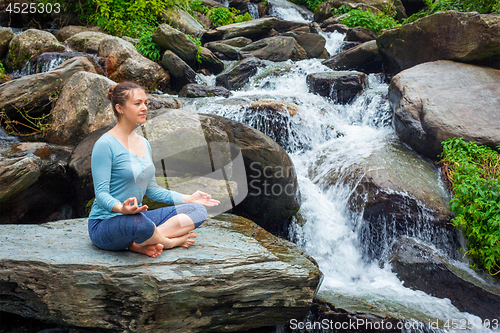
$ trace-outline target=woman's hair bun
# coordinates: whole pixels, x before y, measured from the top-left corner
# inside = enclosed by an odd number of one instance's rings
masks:
[[[111,102],[112,96],[114,91],[117,86],[116,84],[111,86],[110,86],[108,90],[108,98]]]

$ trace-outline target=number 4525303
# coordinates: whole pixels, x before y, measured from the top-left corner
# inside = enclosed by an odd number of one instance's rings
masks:
[[[9,3],[6,9],[6,12],[13,13],[31,14],[38,13],[60,13],[60,4],[58,3],[51,4],[51,3],[44,4],[42,3]]]

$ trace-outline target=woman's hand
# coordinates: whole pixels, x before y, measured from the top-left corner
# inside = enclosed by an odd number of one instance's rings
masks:
[[[219,205],[220,201],[213,199],[211,199],[211,195],[210,195],[199,190],[189,196],[191,197],[190,198],[189,203],[198,203],[209,207]]]
[[[126,214],[134,214],[147,211],[148,207],[147,205],[143,205],[140,207],[138,207],[137,201],[136,197],[132,197],[124,201],[124,202],[120,210],[121,213],[125,215]],[[130,202],[134,201],[134,205],[130,206]]]

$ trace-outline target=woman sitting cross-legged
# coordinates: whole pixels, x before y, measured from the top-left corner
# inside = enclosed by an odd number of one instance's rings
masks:
[[[162,250],[179,246],[188,247],[195,242],[196,233],[190,232],[201,225],[207,218],[206,206],[214,206],[220,203],[204,192],[197,191],[191,195],[186,195],[160,187],[156,182],[151,147],[147,139],[134,132],[135,125],[146,123],[147,107],[147,95],[140,85],[130,82],[124,82],[109,88],[108,96],[118,122],[112,129],[102,135],[95,143],[92,151],[91,166],[95,193],[95,197],[88,220],[89,235],[91,240],[97,247],[107,250],[121,250],[125,249],[155,257],[161,254]],[[141,205],[144,195],[154,200],[175,205],[147,211],[147,205]]]

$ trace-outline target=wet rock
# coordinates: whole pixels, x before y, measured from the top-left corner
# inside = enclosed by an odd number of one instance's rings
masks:
[[[37,116],[46,111],[50,111],[51,108],[50,103],[55,95],[60,92],[72,75],[81,71],[85,71],[95,73],[95,67],[86,57],[76,57],[66,61],[51,71],[46,73],[37,74],[23,77],[0,85],[0,105],[4,110],[9,118],[14,119],[22,119],[15,108],[29,110],[30,116]]]
[[[95,197],[92,174],[91,176],[91,155],[92,149],[95,143],[104,133],[108,131],[116,125],[116,121],[111,124],[99,128],[91,133],[80,142],[73,150],[68,159],[68,173],[71,178],[71,187],[75,194],[73,204],[75,212],[75,216],[86,216],[86,206],[89,200]]]
[[[325,51],[325,47],[326,41],[324,37],[318,34],[314,33],[304,32],[299,32],[293,31],[291,32],[286,32],[281,35],[285,36],[289,36],[294,38],[297,42],[306,52],[308,58],[319,58],[324,51]]]
[[[107,37],[101,41],[99,45],[98,56],[107,58],[106,69],[107,76],[112,80],[116,82],[133,81],[139,84],[146,90],[153,90],[157,89],[164,91],[168,89],[170,79],[170,75],[161,66],[139,54],[132,44],[118,37]]]
[[[180,98],[181,97],[195,98],[200,97],[211,97],[216,96],[229,97],[232,93],[224,87],[213,86],[209,86],[197,84],[186,84],[179,93]]]
[[[111,36],[104,33],[92,31],[84,31],[86,32],[81,32],[72,36],[65,40],[68,45],[74,49],[79,52],[83,52],[97,54],[98,52],[99,45],[103,39]]]
[[[341,72],[328,72],[314,73],[307,75],[306,80],[310,91],[321,96],[330,97],[335,101],[344,104],[349,103],[367,87],[367,83],[366,74],[359,72],[347,71]]]
[[[273,17],[269,17],[265,18],[261,18],[253,20],[221,26],[207,32],[202,37],[204,43],[216,40],[225,39],[231,39],[237,37],[245,37],[254,40],[256,40],[265,36],[271,31],[278,19]]]
[[[225,87],[230,90],[236,90],[241,88],[249,82],[249,78],[257,73],[258,68],[266,66],[257,58],[255,57],[250,57],[242,60],[237,63],[234,68],[225,73],[221,74],[216,77],[216,85]]]
[[[378,51],[376,41],[370,41],[358,45],[347,50],[339,53],[322,62],[322,64],[327,66],[335,70],[354,70],[366,73],[378,73],[382,72],[382,59]]]
[[[328,32],[338,32],[343,34],[348,32],[350,28],[344,24],[332,23],[333,24],[324,25],[323,31]],[[322,23],[325,24],[326,21]]]
[[[291,60],[295,61],[307,59],[308,57],[306,52],[302,46],[292,37],[280,36],[271,37],[258,40],[240,49],[241,54],[246,57],[253,56],[258,58],[277,62],[282,61]]]
[[[250,38],[242,37],[236,37],[232,38],[223,40],[219,40],[218,43],[226,44],[235,47],[239,47],[237,48],[243,47],[253,42],[252,41]]]
[[[376,33],[371,30],[368,29],[363,27],[356,27],[349,29],[349,30],[346,34],[344,41],[359,42],[367,42],[376,39],[377,35]]]
[[[394,126],[400,139],[421,154],[435,160],[442,151],[441,142],[451,137],[462,137],[467,141],[473,141],[480,145],[485,144],[494,148],[500,144],[500,70],[449,61],[441,60],[418,65],[401,72],[392,79],[389,91],[389,97],[394,114]]]
[[[129,251],[103,251],[92,244],[88,236],[87,219],[75,219],[30,226],[0,226],[2,234],[10,241],[2,243],[0,253],[0,296],[5,300],[3,310],[29,317],[33,317],[57,323],[94,329],[137,332],[164,331],[168,330],[198,332],[243,330],[266,325],[285,324],[291,317],[302,318],[307,314],[323,277],[314,260],[295,244],[273,236],[249,220],[230,214],[223,214],[212,219],[207,219],[199,229],[196,243],[188,249],[181,247],[170,249],[155,259]],[[19,244],[37,243],[37,250],[18,253]],[[71,239],[72,251],[55,251],[67,245],[67,239]]]
[[[170,26],[186,34],[192,34],[197,36],[205,32],[204,27],[192,16],[186,11],[179,8],[170,7],[165,9],[160,15],[164,22],[168,22]]]
[[[452,263],[446,256],[433,249],[410,238],[400,237],[393,245],[388,256],[392,269],[407,288],[421,290],[430,295],[440,298],[446,298],[462,312],[467,312],[477,316],[484,320],[488,319],[490,321],[497,319],[500,312],[500,284],[492,278],[482,273],[471,274],[469,270]]]
[[[9,71],[16,69],[21,69],[27,61],[28,61],[34,56],[46,52],[62,52],[66,49],[50,32],[34,29],[29,29],[14,36],[9,43],[9,48],[7,57],[5,63],[5,69]]]
[[[289,129],[290,125],[291,117],[295,115],[299,112],[299,107],[295,104],[277,100],[270,100],[260,99],[257,101],[241,104],[244,114],[252,118],[258,117],[258,128],[265,128],[266,134],[270,136],[275,142],[285,149],[287,149],[291,135],[293,135]],[[248,125],[255,127],[252,123]]]
[[[293,163],[286,152],[268,136],[261,132],[240,122],[236,122],[216,115],[200,114],[201,123],[208,143],[223,142],[216,133],[223,133],[229,142],[235,145],[241,152],[245,171],[245,175],[241,175],[241,166],[233,161],[232,179],[238,183],[238,200],[244,199],[235,205],[231,211],[235,214],[249,218],[271,233],[287,238],[290,221],[300,207],[301,199],[297,178]],[[231,150],[232,159],[239,152]],[[245,197],[245,188],[248,192]]]
[[[169,72],[172,79],[171,84],[172,88],[178,91],[185,85],[189,83],[196,83],[196,74],[192,68],[188,65],[179,57],[176,54],[169,50],[167,50],[163,55],[162,62],[162,66]]]
[[[353,48],[357,46],[363,44],[359,42],[343,42],[339,48],[338,51],[339,53]],[[369,45],[371,44],[366,44]]]
[[[215,0],[201,0],[201,1],[203,4],[204,5],[211,8],[222,7],[224,7],[225,6],[221,3]]]
[[[9,44],[12,39],[15,35],[10,29],[0,27],[0,59],[2,59],[7,55],[8,51]]]
[[[240,48],[229,45],[229,44],[217,42],[210,42],[205,44],[205,47],[209,49],[211,51],[222,55],[224,60],[239,60],[241,59],[241,55],[239,51]]]
[[[102,33],[106,33],[105,32],[100,26],[89,27],[83,26],[79,26],[69,25],[63,27],[59,29],[55,36],[60,42],[62,42],[71,37],[82,32],[89,31]]]
[[[158,95],[150,94],[146,94],[148,99],[147,105],[148,109],[148,115],[155,110],[159,109],[170,108],[176,109],[181,107],[182,102],[180,98]]]
[[[448,223],[452,217],[448,204],[450,197],[447,188],[441,184],[439,170],[430,162],[401,144],[395,136],[388,139],[373,141],[370,145],[377,147],[369,156],[360,156],[359,161],[348,168],[344,167],[341,163],[333,163],[323,179],[318,181],[325,188],[332,186],[347,186],[354,189],[349,195],[348,203],[351,210],[361,213],[365,222],[360,231],[361,242],[368,245],[364,249],[368,258],[379,258],[386,246],[398,237],[404,235],[410,235],[422,238],[444,248],[459,247],[457,230]],[[324,151],[316,164],[309,169],[309,178],[315,179],[320,169],[325,167],[325,163],[331,163],[328,156],[337,156],[339,147],[334,146]]]
[[[72,212],[71,201],[73,197],[68,176],[66,172],[66,161],[71,151],[72,147],[52,145],[42,142],[23,142],[0,151],[0,224],[25,224],[40,223],[62,218],[72,218]]]
[[[108,88],[116,83],[103,76],[92,73],[85,72],[81,72],[72,76],[63,88],[49,119],[50,121],[50,127],[46,133],[46,139],[52,143],[71,145],[76,145],[92,131],[115,121],[115,117],[108,99],[107,94]]]
[[[224,70],[224,63],[207,48],[201,46],[200,51],[200,58],[201,62],[198,67],[200,67],[209,70],[212,74],[216,75],[220,73]]]
[[[172,51],[190,66],[194,69],[196,62],[196,55],[198,51],[197,45],[188,36],[181,32],[173,28],[166,24],[160,24],[152,36],[152,41],[157,44],[160,48],[161,52],[168,50]]]
[[[429,15],[409,24],[386,30],[377,37],[377,44],[383,57],[389,73],[394,74],[419,64],[439,60],[452,60],[460,62],[481,62],[495,68],[500,68],[500,16],[488,14],[479,14],[475,12],[464,13],[455,11],[445,11]]]

